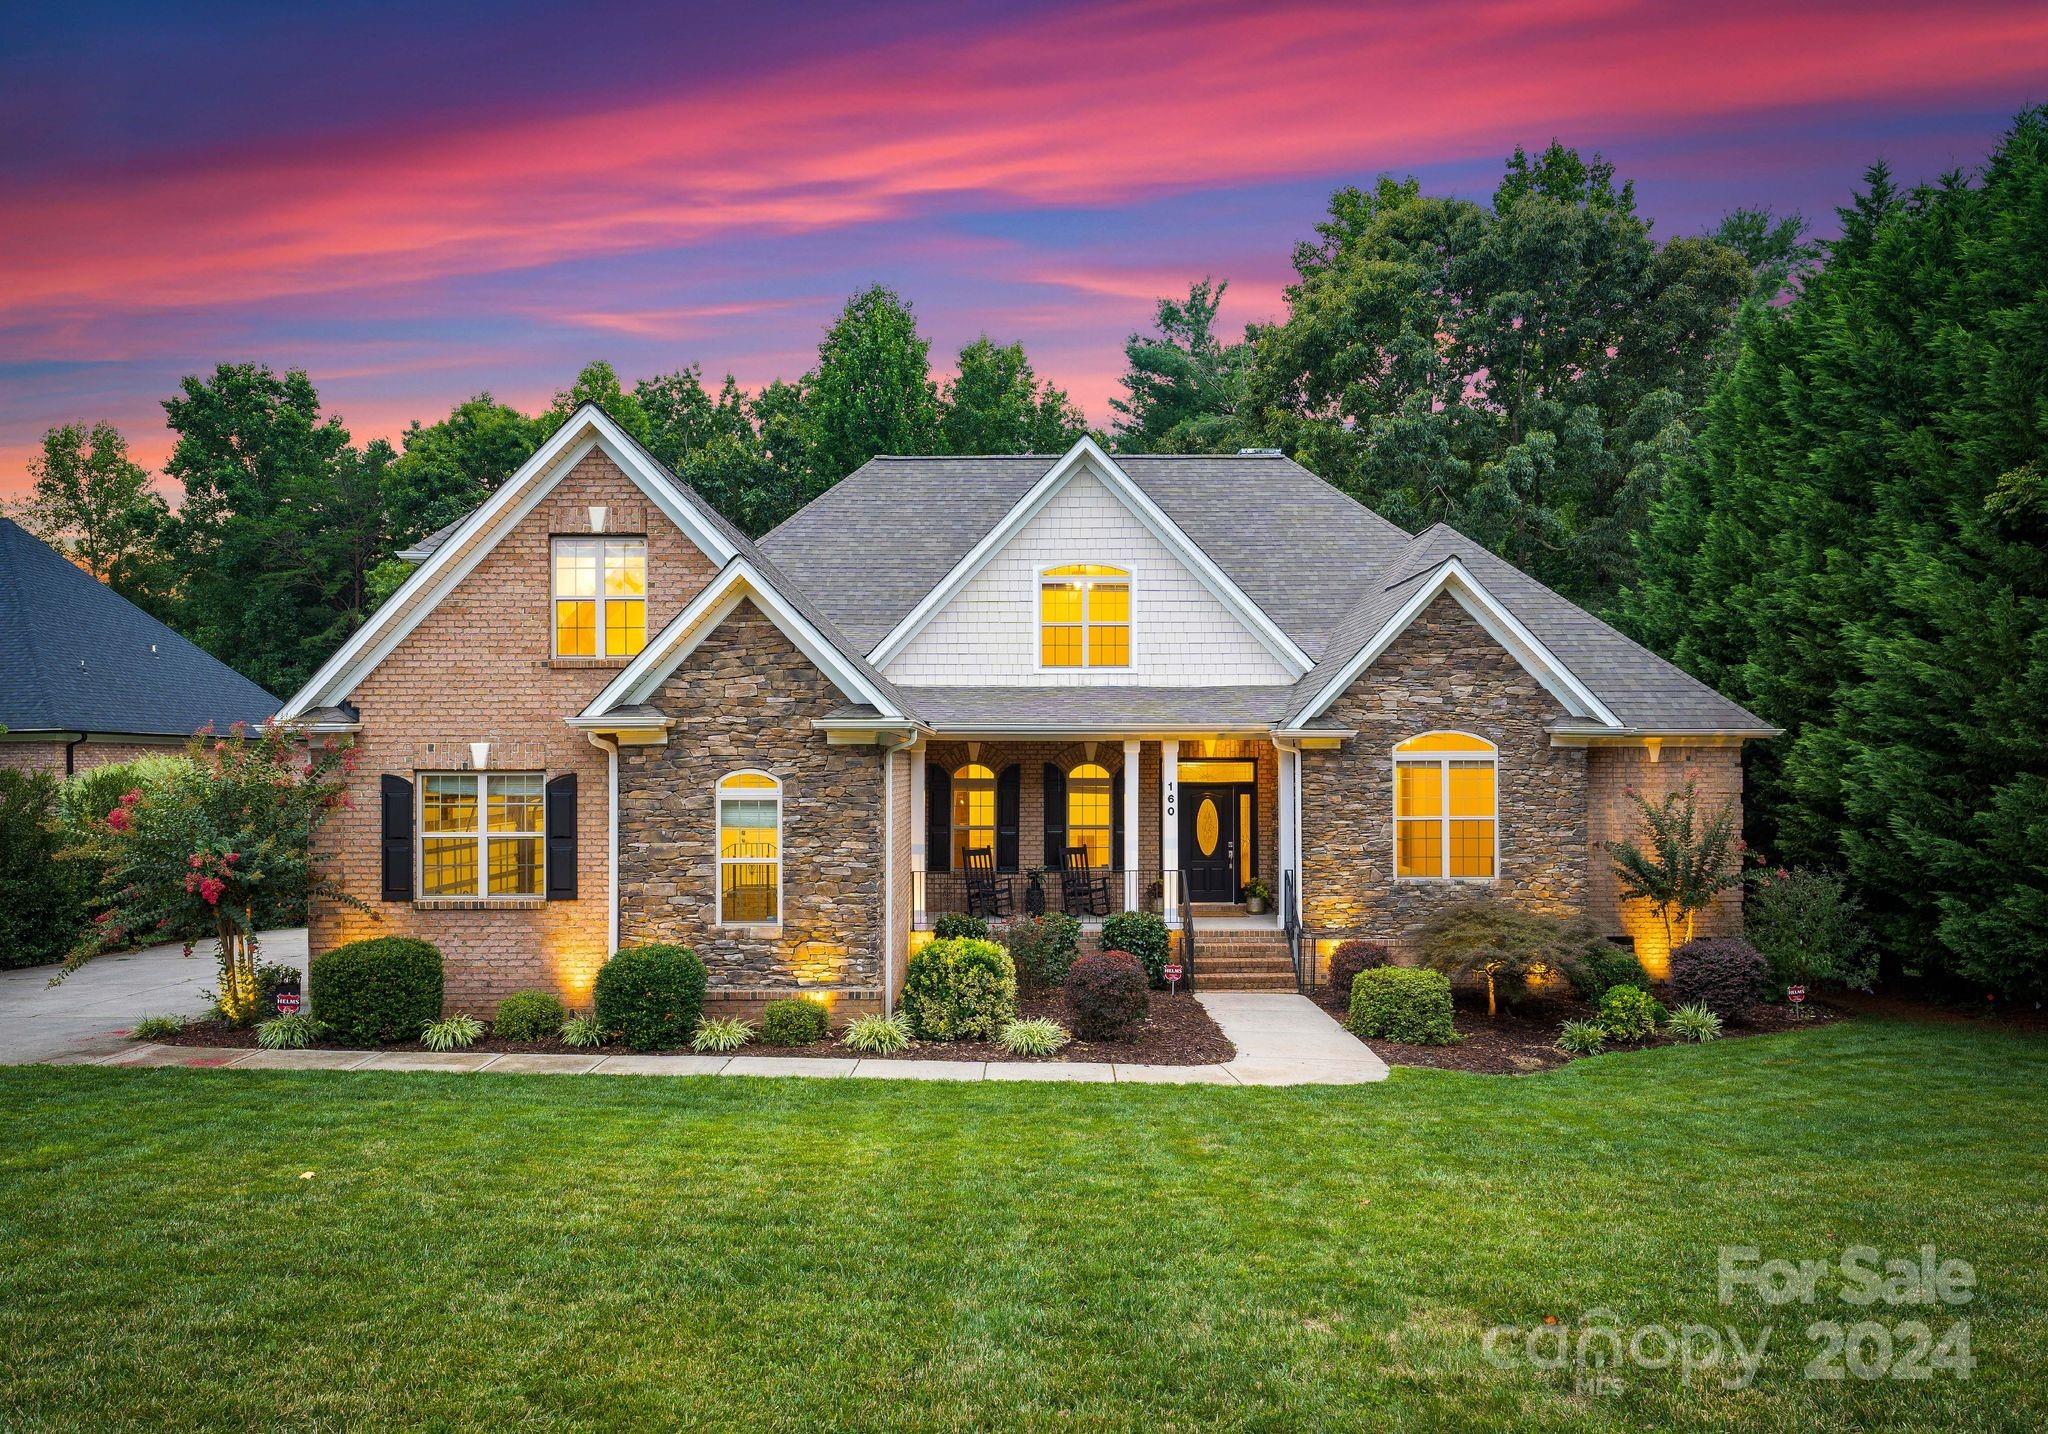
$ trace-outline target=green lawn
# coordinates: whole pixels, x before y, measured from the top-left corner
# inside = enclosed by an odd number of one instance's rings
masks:
[[[1974,1028],[1860,1021],[1805,1033],[1601,1058],[1520,1080],[1401,1069],[1383,1086],[1307,1090],[15,1069],[0,1072],[0,1425],[105,1423],[502,1426],[517,1422],[797,1428],[1491,1426],[2039,1427],[2048,1416],[2048,1042]],[[1737,1392],[1669,1370],[1625,1370],[1619,1393],[1573,1393],[1571,1372],[1493,1366],[1481,1348],[1488,1326],[1564,1323],[1604,1306],[1620,1324],[1776,1326],[1755,1387]],[[1908,1256],[1924,1241],[1976,1267],[1977,1299],[1954,1312],[1716,1303],[1716,1246],[1755,1245],[1768,1257],[1831,1257],[1853,1242]],[[1947,1320],[1968,1317],[1977,1369],[1968,1379],[1815,1382],[1802,1378],[1813,1319]]]

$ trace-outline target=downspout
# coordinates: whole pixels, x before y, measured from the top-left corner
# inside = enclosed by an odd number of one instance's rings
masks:
[[[86,741],[89,734],[80,731],[75,737],[67,742],[65,748],[65,774],[67,778],[75,775],[75,749]]]
[[[894,756],[897,744],[885,740],[881,744],[881,759],[883,771],[884,813],[883,828],[884,848],[882,936],[882,990],[884,1016],[893,1015],[893,962],[896,913],[894,877]]]
[[[608,798],[607,802],[608,842],[607,886],[608,890],[608,944],[607,959],[619,949],[619,914],[620,910],[618,856],[618,779],[619,745],[615,737],[590,732],[586,734],[592,743],[606,751],[608,758]]]

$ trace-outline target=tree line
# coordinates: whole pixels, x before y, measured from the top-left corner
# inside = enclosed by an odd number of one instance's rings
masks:
[[[1131,334],[1106,442],[1124,452],[1219,452],[1273,445],[1411,531],[1444,520],[1788,730],[1750,754],[1752,843],[1773,856],[1846,871],[1900,963],[2017,994],[2048,987],[2048,762],[2041,739],[2048,670],[2044,591],[2044,228],[2043,110],[2022,114],[1982,173],[1900,193],[1880,165],[1841,216],[1841,237],[1815,245],[1799,217],[1737,209],[1711,233],[1659,240],[1610,164],[1560,145],[1511,156],[1486,200],[1426,194],[1414,179],[1340,190],[1294,254],[1283,316],[1228,336],[1217,329],[1227,283],[1207,278],[1157,306],[1152,332]],[[729,374],[714,390],[696,365],[624,385],[609,364],[590,364],[544,413],[528,415],[483,393],[391,443],[354,444],[302,373],[226,364],[165,402],[183,505],[169,510],[108,424],[52,430],[27,515],[109,582],[275,692],[292,690],[404,576],[392,553],[478,504],[583,401],[592,398],[746,533],[762,534],[875,454],[1057,452],[1087,427],[1067,395],[1038,377],[1020,344],[970,343],[941,387],[910,304],[879,285],[850,298],[805,375],[745,393]]]

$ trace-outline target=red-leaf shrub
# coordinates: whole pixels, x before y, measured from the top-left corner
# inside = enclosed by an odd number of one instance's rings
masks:
[[[1120,950],[1082,956],[1071,966],[1063,987],[1075,1035],[1086,1040],[1111,1040],[1120,1039],[1146,1018],[1149,1004],[1147,976],[1137,958]]]
[[[1351,939],[1340,943],[1332,953],[1329,977],[1331,988],[1349,993],[1360,971],[1386,965],[1389,959],[1387,944],[1382,941]]]
[[[1671,984],[1675,1005],[1703,1004],[1725,1021],[1739,1022],[1766,997],[1770,975],[1768,960],[1753,946],[1741,938],[1711,937],[1696,939],[1677,948],[1671,954]]]

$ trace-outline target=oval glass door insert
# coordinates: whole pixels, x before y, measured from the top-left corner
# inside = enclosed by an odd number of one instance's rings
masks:
[[[1215,855],[1220,829],[1220,821],[1218,809],[1213,799],[1205,796],[1197,813],[1195,833],[1201,856],[1207,857]]]

